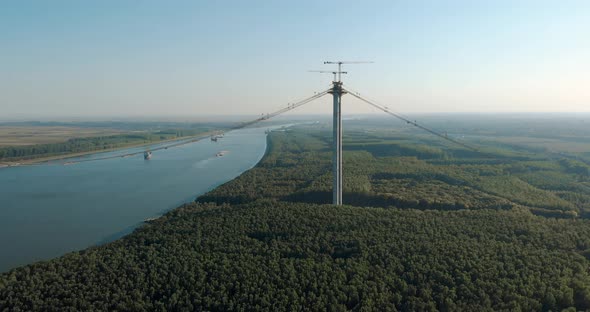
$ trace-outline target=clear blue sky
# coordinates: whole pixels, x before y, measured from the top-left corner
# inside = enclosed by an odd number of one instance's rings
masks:
[[[371,60],[376,64],[348,66],[345,83],[360,92],[400,112],[590,111],[590,1],[499,0],[495,1],[216,1],[48,1],[9,0],[0,2],[0,119],[19,117],[100,116],[198,116],[214,114],[254,114],[265,113],[328,87],[332,76],[306,72],[315,69],[326,69],[325,60]],[[343,100],[346,113],[374,112],[362,104],[348,97]],[[330,112],[329,99],[301,108],[300,113]]]

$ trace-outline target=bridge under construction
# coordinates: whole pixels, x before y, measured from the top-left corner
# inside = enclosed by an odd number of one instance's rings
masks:
[[[119,155],[100,157],[96,158],[67,161],[63,165],[133,156],[144,154],[145,159],[151,158],[152,153],[157,151],[176,147],[192,143],[209,138],[214,141],[222,137],[224,133],[253,125],[293,110],[329,94],[333,96],[333,125],[332,156],[333,186],[333,205],[342,205],[342,171],[342,96],[348,94],[357,99],[381,111],[442,139],[465,148],[476,151],[477,149],[473,147],[427,127],[402,115],[390,109],[386,106],[382,105],[368,99],[344,85],[341,79],[342,74],[348,74],[342,70],[342,66],[346,64],[355,64],[372,63],[370,62],[360,62],[328,61],[323,64],[333,64],[338,66],[338,69],[334,71],[313,71],[311,72],[330,73],[334,75],[331,87],[304,99],[294,103],[290,103],[285,107],[271,113],[263,114],[258,118],[245,122],[240,123],[227,129],[216,131],[212,134],[197,136],[147,150]]]

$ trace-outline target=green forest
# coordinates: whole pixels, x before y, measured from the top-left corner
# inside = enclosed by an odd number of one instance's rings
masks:
[[[239,177],[138,228],[131,234],[114,242],[0,273],[0,311],[78,311],[82,310],[123,311],[202,311],[255,310],[278,311],[314,310],[343,311],[590,311],[590,168],[584,160],[537,149],[508,146],[498,140],[476,151],[448,146],[427,137],[415,137],[380,126],[369,129],[351,124],[344,136],[344,207],[331,206],[331,131],[324,125],[320,124],[269,133],[266,153],[259,164]]]

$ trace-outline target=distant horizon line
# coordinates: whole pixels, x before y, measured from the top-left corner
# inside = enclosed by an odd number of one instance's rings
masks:
[[[230,115],[224,114],[208,114],[191,116],[181,115],[165,115],[161,116],[151,115],[133,115],[113,116],[109,115],[95,116],[80,115],[64,116],[32,116],[28,117],[18,116],[8,117],[4,116],[0,119],[0,123],[23,122],[114,122],[121,121],[127,122],[140,121],[144,122],[149,121],[187,122],[212,121],[231,121],[238,118],[253,118],[259,116],[258,114],[234,114]],[[528,114],[537,115],[590,115],[590,111],[576,112],[562,112],[558,111],[552,112],[533,112],[527,111],[511,112],[507,111],[489,112],[466,112],[407,112],[401,113],[407,115],[419,115],[423,116],[428,115],[485,115],[489,116],[494,115],[524,115]],[[274,117],[273,119],[297,119],[313,117],[332,117],[331,113],[322,113],[318,114],[292,114]],[[342,117],[378,117],[391,118],[383,113],[361,113],[359,114],[343,114]]]

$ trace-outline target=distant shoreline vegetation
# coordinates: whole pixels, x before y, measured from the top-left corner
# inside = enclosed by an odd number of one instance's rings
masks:
[[[172,129],[170,130],[161,130],[157,132],[125,134],[106,136],[79,138],[68,139],[66,142],[45,144],[39,144],[23,146],[14,146],[0,147],[0,162],[3,161],[9,162],[57,156],[66,156],[71,154],[89,152],[95,152],[120,148],[143,144],[157,143],[163,141],[197,135],[205,132],[205,130]]]
[[[217,121],[198,123],[163,121],[76,121],[68,122],[46,121],[21,121],[19,122],[0,122],[0,165],[8,166],[18,164],[25,164],[85,155],[100,152],[112,151],[118,149],[140,146],[201,135],[215,129],[227,128],[232,123]]]
[[[214,131],[230,128],[240,123],[227,121],[211,122],[194,124],[177,122],[32,122],[0,122],[0,167],[21,164],[27,164],[79,156],[100,152],[105,152],[125,148],[141,146],[199,136]],[[276,121],[267,122],[264,126],[277,125]],[[284,122],[278,121],[279,124]]]

